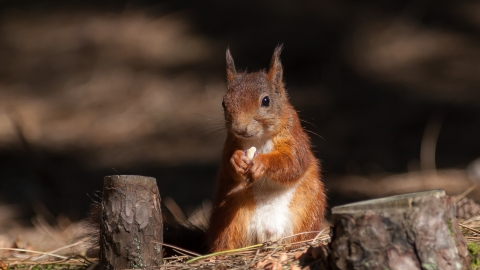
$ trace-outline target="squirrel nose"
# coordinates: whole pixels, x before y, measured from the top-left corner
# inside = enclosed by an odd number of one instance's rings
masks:
[[[234,129],[236,134],[239,136],[247,138],[251,137],[253,136],[249,134],[248,129],[249,128],[245,127],[243,128],[238,128]]]
[[[244,136],[246,133],[247,135],[247,129],[245,128],[242,130],[236,130],[237,135]]]

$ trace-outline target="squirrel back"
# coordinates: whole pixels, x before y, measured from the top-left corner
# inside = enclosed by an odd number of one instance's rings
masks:
[[[210,250],[215,251],[237,248],[267,241],[272,241],[298,233],[318,230],[322,228],[326,204],[324,187],[321,181],[320,166],[312,152],[309,138],[301,126],[297,113],[288,100],[288,96],[283,83],[283,68],[279,58],[282,49],[280,45],[275,49],[268,72],[260,71],[251,73],[237,72],[229,50],[226,56],[228,89],[223,99],[223,103],[226,127],[228,132],[224,148],[208,235]],[[257,150],[252,160],[248,157],[246,151],[253,147]],[[310,236],[303,234],[287,240],[293,241],[302,240]]]

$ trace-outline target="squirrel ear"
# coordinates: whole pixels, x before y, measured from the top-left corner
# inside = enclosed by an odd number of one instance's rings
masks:
[[[227,82],[229,83],[233,80],[236,74],[236,71],[233,58],[232,57],[229,48],[227,48],[226,55],[226,64]]]
[[[278,45],[275,49],[272,57],[269,69],[267,76],[273,83],[277,84],[282,83],[283,75],[283,68],[280,59],[280,55],[282,51],[283,47],[283,45]]]

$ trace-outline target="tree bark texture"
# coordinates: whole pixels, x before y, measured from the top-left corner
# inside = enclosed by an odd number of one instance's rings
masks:
[[[162,264],[162,250],[163,232],[162,217],[160,203],[160,196],[155,178],[131,175],[116,175],[104,177],[104,183],[100,240],[100,269],[128,269],[143,268],[148,269]]]
[[[470,260],[466,246],[466,242],[457,223],[453,198],[446,196],[444,190],[435,190],[401,195],[356,203],[338,207],[332,209],[334,227],[332,231],[332,241],[330,245],[330,264],[333,269],[388,269],[395,270],[404,269],[413,270],[418,269],[429,270],[470,269]]]

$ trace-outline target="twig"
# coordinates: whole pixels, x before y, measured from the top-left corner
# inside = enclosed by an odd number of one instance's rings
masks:
[[[203,256],[199,254],[185,249],[180,248],[176,246],[164,243],[157,242],[155,241],[151,241],[157,244],[160,244],[174,249],[179,250],[194,256],[196,257]]]
[[[42,254],[46,255],[63,259],[65,259],[69,258],[64,256],[53,254],[42,252],[30,250],[15,248],[0,248],[0,250],[7,250],[16,251],[32,253],[38,254]]]
[[[280,240],[282,240],[290,238],[297,236],[306,234],[319,233],[323,232],[324,230],[320,231],[313,231],[303,232],[295,234],[288,236],[285,237]]]
[[[465,191],[460,195],[455,198],[454,203],[456,204],[459,200],[463,199],[463,198],[477,187],[477,184],[473,184],[472,186]]]
[[[49,255],[51,255],[59,251],[76,246],[86,241],[84,240],[82,240],[75,243],[62,247],[52,251],[46,252],[48,253],[35,258],[32,258],[32,261],[35,261],[45,257]]]
[[[463,224],[459,224],[460,227],[461,225],[461,227],[469,230],[478,234],[480,234],[480,231],[464,225]]]
[[[324,229],[318,233],[312,241],[312,243],[316,241],[320,236],[321,235],[327,230],[330,228],[328,227]]]
[[[221,255],[238,252],[239,251],[243,251],[252,249],[264,246],[263,244],[257,244],[255,245],[254,245],[242,248],[224,251],[218,252],[213,253],[197,257],[190,260],[185,263],[188,264],[189,264],[198,260],[199,260],[215,256]]]
[[[251,264],[252,266],[257,257],[260,252],[260,249],[257,249],[257,250],[254,257],[250,263],[250,264],[247,265],[247,270],[248,268]]]

